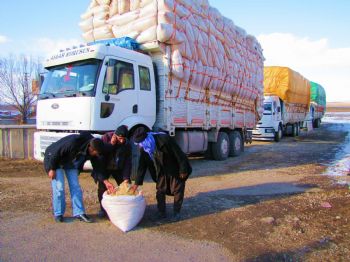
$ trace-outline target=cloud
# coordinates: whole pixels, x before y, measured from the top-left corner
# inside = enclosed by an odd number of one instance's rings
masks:
[[[0,35],[0,44],[1,44],[5,43],[9,41],[8,37],[4,36],[5,35]]]
[[[7,42],[2,42],[2,37],[0,34],[0,44],[3,43],[0,49],[0,54],[5,56],[11,54],[20,55],[24,54],[25,55],[37,57],[44,59],[52,53],[56,52],[60,49],[83,43],[83,41],[79,39],[55,39],[47,38],[29,39],[11,40],[5,37]]]
[[[288,66],[301,74],[310,80],[318,83],[325,87],[327,94],[327,101],[349,101],[350,98],[345,96],[350,88],[350,47],[340,48],[334,48],[330,47],[329,40],[325,38],[321,39],[315,40],[309,38],[296,36],[292,34],[273,33],[266,35],[259,35],[258,39],[264,50],[264,55],[266,59],[265,65],[271,65]]]
[[[40,38],[35,40],[32,46],[32,50],[29,50],[29,52],[34,53],[40,54],[45,57],[54,52],[61,49],[82,43],[82,41],[78,39],[56,39],[44,38]]]

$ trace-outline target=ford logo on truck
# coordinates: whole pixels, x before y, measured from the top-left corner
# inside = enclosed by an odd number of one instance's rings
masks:
[[[59,104],[55,103],[50,106],[54,109],[58,109],[59,108]]]

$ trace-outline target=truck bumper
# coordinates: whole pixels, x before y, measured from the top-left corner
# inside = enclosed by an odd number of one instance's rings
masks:
[[[34,133],[34,157],[36,160],[43,161],[46,148],[53,143],[64,137],[68,135],[75,134],[77,133],[54,132],[45,132],[39,131]],[[90,161],[86,161],[84,165],[84,170],[92,170],[92,166]]]
[[[275,137],[275,129],[271,127],[258,127],[253,130],[253,140],[273,140]]]

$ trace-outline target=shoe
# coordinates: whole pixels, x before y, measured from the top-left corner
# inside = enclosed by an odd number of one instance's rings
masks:
[[[80,214],[82,215],[75,216],[75,218],[83,222],[90,223],[94,222],[85,214]]]
[[[60,223],[64,222],[63,221],[63,216],[61,215],[56,216],[54,217],[55,221],[55,222]]]
[[[173,214],[172,221],[176,222],[181,220],[181,216],[179,212],[176,212]]]
[[[157,216],[158,219],[163,219],[167,218],[166,212],[162,211],[164,212],[161,211],[158,211]]]
[[[106,218],[107,216],[106,210],[105,212],[103,209],[100,209],[97,215],[98,217],[102,219],[102,218]]]

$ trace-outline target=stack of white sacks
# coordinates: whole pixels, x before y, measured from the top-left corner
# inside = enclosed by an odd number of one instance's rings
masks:
[[[217,9],[210,7],[207,0],[92,0],[88,10],[81,16],[82,20],[80,26],[83,31],[83,37],[88,42],[104,39],[123,37],[127,36],[135,39],[140,44],[155,41],[171,46],[172,55],[172,75],[181,82],[217,91],[229,103],[235,100],[241,104],[254,104],[259,116],[262,112],[263,90],[263,56],[261,47],[255,37],[246,34],[244,30],[234,24],[231,20],[222,16]]]

